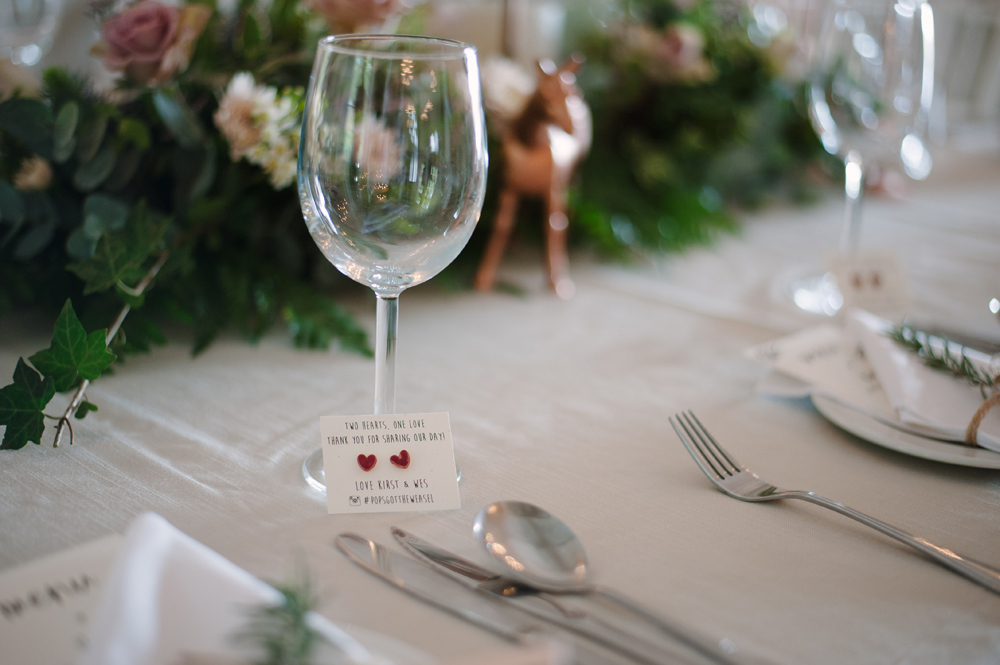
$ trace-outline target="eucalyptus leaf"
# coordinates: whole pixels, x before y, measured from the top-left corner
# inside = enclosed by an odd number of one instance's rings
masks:
[[[14,257],[19,260],[26,261],[35,257],[43,251],[50,243],[53,239],[56,227],[56,223],[52,221],[32,226],[27,232],[23,234],[14,249]]]
[[[103,234],[106,228],[104,220],[97,214],[91,213],[86,215],[84,222],[81,228],[84,236],[96,242]]]
[[[25,218],[25,208],[22,195],[7,182],[0,179],[0,220],[7,223],[17,225],[21,224]]]
[[[188,149],[196,148],[202,142],[203,132],[194,114],[183,100],[179,94],[161,89],[156,91],[153,96],[153,102],[158,114],[168,129],[176,138],[181,146]]]
[[[77,148],[77,155],[80,162],[84,163],[89,162],[94,159],[103,142],[106,133],[108,121],[107,115],[102,113],[97,115],[88,122],[84,123],[77,138],[78,143]]]
[[[107,179],[115,165],[116,155],[113,147],[109,144],[103,148],[88,162],[81,164],[74,174],[74,185],[79,189],[85,191],[92,191]]]
[[[73,154],[77,146],[77,141],[75,137],[70,137],[70,139],[64,144],[54,146],[53,151],[53,161],[57,163],[63,163],[69,159]]]
[[[52,153],[52,119],[51,112],[48,106],[39,100],[15,97],[0,103],[0,129],[9,134],[21,143],[36,153],[46,158],[50,158]]]
[[[76,144],[75,135],[79,119],[79,105],[74,101],[70,101],[63,106],[56,117],[53,132],[53,159],[58,162],[64,162],[71,154]]]
[[[84,215],[89,216],[96,216],[102,220],[103,228],[114,231],[123,228],[127,222],[129,211],[128,205],[120,201],[106,195],[98,193],[88,196],[84,204]]]
[[[105,182],[103,187],[112,192],[118,192],[125,188],[135,175],[139,168],[142,158],[142,154],[139,148],[134,145],[126,145],[118,155],[114,168],[111,174]]]
[[[83,260],[89,259],[94,256],[99,238],[92,238],[85,233],[83,227],[79,227],[69,234],[66,244],[66,250],[70,257],[74,259]]]

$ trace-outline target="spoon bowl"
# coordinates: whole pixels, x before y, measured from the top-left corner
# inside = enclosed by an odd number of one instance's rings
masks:
[[[581,542],[567,525],[550,513],[532,504],[515,501],[504,501],[488,505],[477,514],[473,528],[474,532],[492,556],[503,565],[508,577],[541,590],[557,593],[585,593],[593,589],[587,582],[588,568],[586,553]]]

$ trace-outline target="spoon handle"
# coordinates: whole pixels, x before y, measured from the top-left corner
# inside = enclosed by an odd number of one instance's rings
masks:
[[[684,644],[721,665],[746,665],[751,662],[764,665],[764,661],[740,653],[736,644],[727,638],[713,640],[671,619],[665,617],[650,610],[623,594],[609,587],[597,586],[591,592],[602,597],[646,621],[663,633]]]

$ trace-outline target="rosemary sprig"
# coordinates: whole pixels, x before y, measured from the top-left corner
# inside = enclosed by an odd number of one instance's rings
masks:
[[[976,367],[965,353],[965,346],[962,347],[957,357],[952,352],[950,347],[951,341],[944,337],[932,335],[907,324],[893,327],[888,336],[920,357],[926,366],[941,371],[947,372],[979,388],[981,394],[984,400],[998,390],[996,378]],[[932,341],[939,341],[942,345],[943,351],[939,353],[933,348]]]
[[[255,644],[262,656],[254,665],[307,665],[320,636],[308,625],[307,616],[316,601],[308,578],[303,575],[299,581],[274,586],[284,595],[283,603],[276,605],[266,605],[255,607],[250,611],[249,621],[244,630],[237,636],[239,640]]]

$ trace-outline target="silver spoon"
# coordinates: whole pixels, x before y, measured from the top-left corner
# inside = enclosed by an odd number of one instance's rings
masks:
[[[514,501],[504,501],[488,505],[477,514],[473,528],[474,532],[492,556],[503,565],[506,576],[524,585],[554,594],[592,594],[599,595],[645,620],[670,636],[717,662],[732,665],[744,660],[734,658],[738,649],[728,637],[717,641],[698,635],[680,624],[654,613],[613,589],[588,582],[588,563],[583,545],[570,528],[555,516],[532,504]]]

